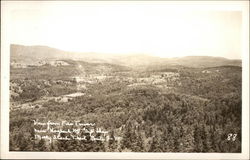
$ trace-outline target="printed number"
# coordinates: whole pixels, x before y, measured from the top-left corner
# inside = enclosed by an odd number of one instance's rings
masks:
[[[237,134],[233,134],[232,133],[228,134],[227,140],[230,141],[235,141],[237,136]]]

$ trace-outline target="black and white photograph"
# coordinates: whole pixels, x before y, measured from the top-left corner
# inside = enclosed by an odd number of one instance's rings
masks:
[[[249,1],[232,2],[226,1],[201,3],[190,1],[175,3],[160,1],[138,1],[134,2],[128,1],[71,1],[2,1],[1,6],[1,123],[1,144],[5,156],[17,153],[24,153],[23,158],[28,158],[29,154],[37,154],[43,156],[66,152],[70,154],[104,153],[116,154],[118,158],[123,153],[136,155],[141,154],[162,154],[163,158],[169,158],[163,154],[187,154],[190,159],[192,154],[216,155],[221,158],[220,154],[231,154],[236,159],[249,158],[249,34],[249,14]]]

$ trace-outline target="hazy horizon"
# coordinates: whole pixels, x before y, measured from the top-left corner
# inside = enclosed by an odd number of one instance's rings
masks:
[[[27,47],[47,47],[53,49],[59,50],[63,52],[67,52],[87,54],[93,54],[108,55],[106,56],[110,55],[125,56],[139,55],[143,55],[148,56],[161,58],[166,59],[182,58],[187,57],[208,57],[223,58],[231,60],[242,60],[242,58],[229,58],[218,55],[218,56],[201,55],[187,55],[175,57],[161,57],[156,55],[144,53],[125,53],[121,54],[109,53],[93,52],[85,52],[77,51],[79,52],[73,51],[64,50],[57,48],[53,47],[44,45],[31,45],[15,44],[9,44],[11,45],[15,45]]]

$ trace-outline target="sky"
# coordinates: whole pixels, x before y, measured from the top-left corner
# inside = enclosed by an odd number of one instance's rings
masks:
[[[30,45],[44,45],[68,51],[105,53],[120,54],[143,53],[163,57],[170,57],[191,56],[195,55],[202,56],[216,56],[237,59],[241,58],[241,30],[242,25],[241,20],[242,15],[240,11],[220,10],[207,10],[191,6],[172,5],[165,3],[121,3],[81,2],[74,2],[76,3],[50,1],[44,2],[40,1],[34,2],[30,2],[26,1],[21,3],[13,2],[4,7],[10,8],[8,23],[9,27],[8,34],[11,43],[15,44]]]

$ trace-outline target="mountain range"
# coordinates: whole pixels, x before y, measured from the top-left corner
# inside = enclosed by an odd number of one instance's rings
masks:
[[[26,46],[14,44],[10,44],[10,56],[12,62],[14,60],[21,63],[31,64],[37,61],[44,60],[67,60],[67,59],[79,61],[83,61],[93,63],[104,63],[117,64],[125,66],[133,67],[137,67],[164,66],[174,66],[178,65],[179,66],[192,67],[196,68],[197,67],[202,67],[207,68],[205,67],[227,66],[227,65],[234,66],[241,66],[242,61],[238,59],[229,59],[221,57],[201,56],[190,56],[174,58],[164,58],[156,57],[144,54],[133,54],[123,55],[92,53],[70,52],[65,51],[45,46]]]

